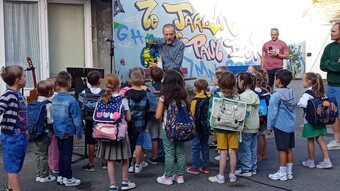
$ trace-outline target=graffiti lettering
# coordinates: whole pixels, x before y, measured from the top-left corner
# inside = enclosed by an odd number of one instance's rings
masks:
[[[134,5],[138,11],[144,11],[141,21],[141,24],[144,30],[147,31],[150,29],[155,29],[158,25],[159,19],[155,14],[151,14],[152,12],[158,4],[155,0],[147,0],[143,1],[137,1]]]
[[[201,34],[197,35],[191,39],[184,38],[181,40],[185,43],[186,47],[188,47],[192,46],[194,51],[195,57],[199,59],[203,59],[204,55],[208,61],[215,60],[220,63],[222,62],[223,57],[223,53],[220,49],[220,44],[221,46],[222,39],[219,39],[216,41],[215,42],[212,38],[209,42],[209,46],[207,48],[205,45],[207,41],[207,37],[205,35]]]
[[[129,35],[127,32],[128,30],[129,32],[129,28],[125,25],[122,24],[118,27],[117,32],[117,38],[119,41],[123,41],[127,39]],[[137,40],[138,38],[143,45],[143,37],[140,32],[140,30],[136,29],[138,30],[130,29],[131,38],[134,42],[136,46],[137,42]]]

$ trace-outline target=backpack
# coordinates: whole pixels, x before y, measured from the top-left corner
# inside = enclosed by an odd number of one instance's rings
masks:
[[[210,97],[204,92],[206,97],[204,98],[193,98],[192,101],[197,99],[196,103],[194,119],[196,128],[196,131],[200,133],[205,135],[209,134],[208,123],[208,117],[209,103]]]
[[[36,98],[35,100],[28,104],[27,108],[28,112],[28,125],[29,139],[31,140],[35,140],[39,138],[46,133],[47,126],[47,114],[46,105],[47,103],[51,103],[51,101],[47,100],[41,101],[43,102],[38,102]]]
[[[148,101],[149,99],[150,112],[156,112],[158,99],[159,97],[158,93],[155,93],[160,90],[156,90],[156,89],[153,85],[152,83],[148,88],[149,91],[147,91]]]
[[[130,90],[126,92],[125,97],[128,99],[129,107],[131,115],[131,121],[129,124],[131,125],[128,127],[134,127],[130,129],[132,130],[130,131],[143,132],[147,126],[148,120],[149,103],[146,91],[144,97],[137,101],[136,102],[133,98],[134,93],[136,93],[135,90]]]
[[[80,93],[78,97],[78,102],[79,102],[82,113],[82,115],[83,119],[88,120],[92,120],[93,118],[93,113],[97,102],[100,98],[105,92],[106,91],[102,89],[98,94],[95,94],[91,92],[90,88],[86,88],[85,91],[85,93]]]
[[[310,90],[308,90],[304,92],[314,97],[312,99],[308,100],[307,104],[307,108],[304,109],[305,115],[306,120],[312,125],[316,126],[333,124],[338,116],[338,109],[336,100],[332,97],[325,97],[319,98],[321,97],[315,97],[314,93]]]
[[[109,132],[115,132],[118,141],[124,138],[125,138],[127,129],[127,123],[124,118],[123,105],[123,101],[124,97],[122,96],[117,96],[115,97],[111,97],[107,103],[105,104],[102,100],[98,101],[96,106],[94,110],[93,119],[96,123],[94,130],[95,131],[100,130],[100,126],[101,127],[105,126],[102,124],[111,124],[106,126],[106,127],[115,128],[115,129]],[[96,132],[93,133],[94,138],[100,139],[102,138],[102,141],[112,141],[112,139],[110,140],[100,137],[95,137],[99,134]]]
[[[246,110],[247,105],[246,102],[240,100],[239,96],[237,101],[237,99],[232,99],[224,97],[224,96],[221,92],[217,92],[220,97],[214,97],[212,103],[211,113],[210,120],[210,126],[217,129],[232,131],[242,131],[244,126],[244,119],[245,121],[247,111]]]
[[[270,94],[267,90],[261,88],[261,92],[255,92],[258,94],[260,102],[259,105],[258,109],[259,113],[260,118],[262,116],[267,116],[268,112],[268,108],[269,100],[271,95]]]
[[[183,142],[192,140],[196,135],[196,132],[195,123],[189,111],[185,102],[183,100],[180,108],[178,108],[175,100],[174,100],[168,105],[167,112],[166,121],[164,125],[167,138],[171,141],[181,141]]]

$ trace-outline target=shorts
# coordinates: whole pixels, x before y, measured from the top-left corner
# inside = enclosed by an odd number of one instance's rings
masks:
[[[216,132],[215,135],[216,135],[217,145],[217,149],[220,150],[233,149],[237,149],[238,147],[238,132],[226,133],[220,133]]]
[[[156,139],[161,137],[161,134],[162,122],[161,122],[156,119],[155,120],[154,114],[153,112],[150,116],[149,114],[148,128],[151,138],[152,139]]]
[[[143,139],[146,137],[144,136],[142,136],[142,132],[140,132],[139,134],[138,132],[138,137],[136,141],[136,145],[142,146],[147,140]]]
[[[97,140],[93,138],[93,120],[86,120],[85,131],[85,139],[87,144],[90,145],[95,145],[97,142]]]
[[[3,153],[4,171],[8,173],[18,173],[21,171],[25,157],[27,149],[28,143],[28,135],[23,133],[15,132],[14,131],[13,135],[8,135],[4,133],[1,133],[1,140],[3,149]]]
[[[335,98],[337,103],[338,103],[339,106],[340,102],[340,87],[334,87],[327,85],[326,88],[326,96],[329,97],[333,97]],[[340,116],[340,112],[338,112],[338,116]]]
[[[290,133],[287,133],[276,128],[274,128],[275,141],[277,149],[278,150],[283,150],[290,149],[295,147],[295,136],[294,132]]]

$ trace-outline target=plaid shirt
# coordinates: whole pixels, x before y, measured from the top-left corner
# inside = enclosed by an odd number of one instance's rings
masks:
[[[144,90],[128,90],[125,95],[127,97],[131,114],[131,119],[135,126],[137,131],[140,132],[144,131],[146,127],[146,125],[148,121],[147,116],[147,112],[149,109],[149,104],[146,93]],[[140,93],[140,97],[139,98],[144,95],[145,96],[141,99],[136,99],[136,92]],[[139,91],[143,91],[143,93],[141,92]]]

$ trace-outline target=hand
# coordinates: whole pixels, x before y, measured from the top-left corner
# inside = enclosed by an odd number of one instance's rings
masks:
[[[151,63],[149,67],[149,68],[153,68],[157,67],[157,63]]]
[[[267,135],[270,135],[272,131],[273,130],[267,130]]]

